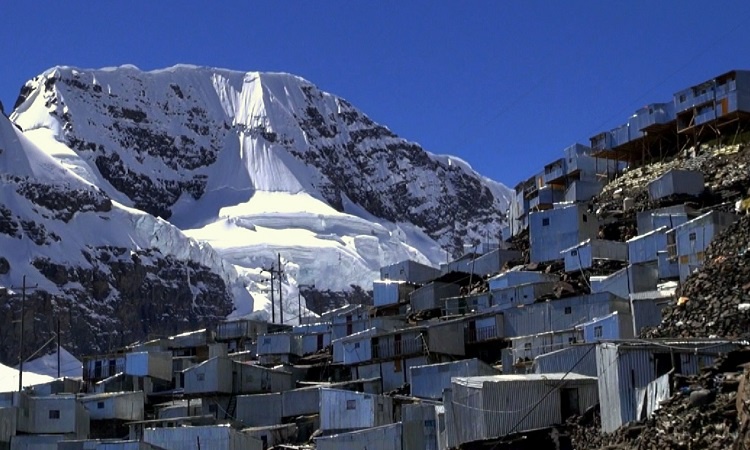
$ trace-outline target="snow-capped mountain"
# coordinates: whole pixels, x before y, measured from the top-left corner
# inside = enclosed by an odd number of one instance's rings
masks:
[[[0,340],[0,360],[15,362],[19,343],[19,326],[12,323],[21,317],[24,281],[26,285],[24,354],[30,355],[51,337],[59,319],[65,340],[76,353],[101,351],[110,346],[136,341],[150,335],[169,334],[216,321],[236,310],[253,311],[252,299],[236,269],[209,246],[189,238],[178,229],[164,220],[117,202],[91,182],[84,163],[78,162],[75,153],[52,139],[45,143],[38,139],[36,143],[24,135],[5,116],[0,116]],[[77,164],[77,172],[67,168]]]
[[[509,189],[476,173],[466,163],[454,157],[433,155],[376,123],[346,101],[322,91],[304,79],[288,74],[233,71],[183,65],[146,73],[132,66],[94,70],[56,66],[26,83],[10,117],[30,141],[52,151],[57,162],[119,204],[159,216],[201,242],[207,242],[248,278],[256,309],[268,308],[261,267],[270,267],[280,252],[285,273],[285,298],[296,296],[298,284],[314,284],[318,290],[347,291],[354,285],[369,289],[379,267],[408,258],[435,265],[446,259],[446,250],[455,255],[466,243],[499,235],[509,197]],[[296,317],[296,300],[285,311]]]

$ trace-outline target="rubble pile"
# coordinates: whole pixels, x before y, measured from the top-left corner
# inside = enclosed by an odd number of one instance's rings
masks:
[[[690,276],[684,284],[677,302],[663,311],[663,321],[657,328],[645,331],[642,337],[650,338],[661,337],[710,337],[745,338],[750,336],[750,216],[743,216],[740,220],[725,230],[712,242],[707,250],[704,267],[698,272]]]
[[[744,445],[746,430],[750,429],[746,404],[750,398],[750,370],[739,368],[750,361],[750,350],[738,350],[722,357],[711,367],[704,369],[700,375],[673,379],[674,393],[651,418],[638,422],[630,423],[610,434],[601,434],[599,430],[600,418],[598,412],[588,417],[584,416],[572,419],[568,423],[568,432],[576,450],[590,449],[613,450],[657,450],[719,449],[724,450],[749,448]]]
[[[601,211],[622,210],[622,198],[629,197],[633,199],[636,210],[641,211],[685,202],[686,198],[667,198],[654,202],[649,199],[647,188],[648,183],[672,169],[695,170],[703,173],[707,190],[705,194],[696,200],[699,207],[714,206],[730,201],[744,195],[750,187],[750,146],[739,144],[726,146],[704,146],[686,149],[670,160],[655,162],[629,170],[619,177],[606,185],[599,196],[593,202]]]

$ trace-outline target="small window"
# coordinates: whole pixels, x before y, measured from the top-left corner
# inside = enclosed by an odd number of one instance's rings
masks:
[[[594,329],[594,337],[600,338],[603,334],[602,326],[595,326]]]
[[[271,344],[271,338],[267,337],[263,339],[263,344],[267,345]]]
[[[542,221],[542,226],[549,226],[550,222],[550,219],[548,218],[543,218]]]
[[[59,419],[60,417],[60,410],[49,410],[49,419]]]
[[[360,348],[360,344],[361,343],[357,342],[355,343],[354,344],[354,348],[356,349]]]
[[[686,101],[686,96],[685,94],[681,94],[679,97],[679,102],[681,102],[681,103]]]
[[[103,409],[104,407],[104,402],[102,401],[98,402],[97,403],[97,409]]]
[[[205,374],[203,373],[198,373],[197,376],[197,381],[204,381],[205,379]]]
[[[530,342],[528,342],[524,344],[524,350],[526,351],[530,351],[532,348],[532,346]]]
[[[695,241],[697,237],[695,232],[691,232],[689,235],[689,240],[691,241]]]
[[[587,214],[583,214],[582,216],[582,220],[584,223],[587,222],[588,218]]]
[[[208,409],[209,413],[213,414],[217,413],[218,409],[218,405],[215,403],[213,403],[208,405]]]
[[[347,400],[346,403],[346,409],[349,410],[355,410],[356,408],[356,400]]]
[[[578,254],[577,250],[572,250],[570,253],[570,255],[574,257],[578,255]]]
[[[572,307],[570,306],[566,306],[564,310],[564,314],[572,314]]]
[[[568,343],[571,344],[575,344],[577,341],[578,340],[574,337],[569,337],[568,339]]]
[[[436,427],[436,423],[434,419],[427,419],[429,420],[424,420],[424,427],[427,428],[434,428]]]

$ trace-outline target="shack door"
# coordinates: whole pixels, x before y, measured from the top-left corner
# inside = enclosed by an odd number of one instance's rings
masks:
[[[563,421],[572,416],[580,414],[579,393],[577,388],[562,388],[560,391],[561,417]]]

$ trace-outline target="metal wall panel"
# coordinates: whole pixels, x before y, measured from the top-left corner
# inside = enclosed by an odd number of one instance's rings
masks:
[[[388,397],[327,388],[321,388],[320,395],[320,429],[324,431],[345,430],[351,430],[375,427],[389,424],[393,422],[393,414],[392,399]]]
[[[704,190],[704,177],[702,172],[672,169],[648,184],[647,187],[651,200],[655,200],[677,194],[685,194],[697,196]]]
[[[559,276],[554,274],[547,274],[542,272],[530,271],[517,271],[511,270],[502,273],[488,280],[489,289],[493,291],[516,286],[534,283],[549,282],[554,282],[559,281]]]
[[[413,404],[407,404],[402,406],[402,422],[404,426],[403,440],[404,450],[438,450],[437,433],[437,424],[435,406],[434,404],[418,403]],[[410,430],[406,430],[408,425],[413,425]]]
[[[413,311],[419,311],[437,308],[441,306],[440,300],[446,298],[458,296],[460,293],[460,286],[456,284],[439,282],[432,282],[417,289],[410,294],[410,303]]]
[[[532,371],[539,374],[550,373],[565,373],[569,371],[579,374],[596,377],[597,373],[595,344],[577,344],[569,347],[534,357],[534,361]]]
[[[615,311],[619,311],[625,314],[629,312],[629,301],[615,297],[610,293],[606,292],[535,303],[519,308],[513,308],[503,311],[505,333],[507,337],[527,336],[541,333],[571,329],[594,318],[603,316]]]
[[[166,450],[180,450],[194,446],[200,441],[201,447],[209,448],[213,450],[263,450],[263,444],[259,439],[242,433],[226,425],[213,425],[209,426],[200,426],[165,428],[144,428],[143,437],[144,441]]]
[[[236,404],[235,419],[247,427],[255,427],[275,425],[281,423],[283,415],[282,409],[282,398],[281,393],[271,393],[268,394],[240,395],[236,397]]]
[[[380,268],[381,280],[386,280],[403,281],[418,284],[424,284],[440,276],[440,270],[427,265],[410,260],[407,260]]]
[[[498,374],[497,370],[485,363],[475,358],[473,359],[445,363],[415,366],[410,368],[411,374],[411,396],[430,399],[441,399],[443,389],[450,388],[451,377],[464,377],[490,375]]]
[[[316,387],[289,390],[281,393],[282,399],[282,413],[283,417],[295,417],[303,415],[317,414],[319,412],[320,394],[320,388]]]
[[[583,336],[584,342],[591,343],[604,340],[619,340],[633,338],[632,316],[628,315],[624,316],[616,312],[603,317],[595,319],[582,325]]]
[[[631,264],[654,261],[658,261],[658,252],[667,249],[667,239],[666,234],[669,228],[664,226],[645,234],[637,236],[627,241],[628,251],[628,260]]]
[[[33,434],[31,435],[16,435],[11,438],[10,446],[10,450],[58,450],[58,443],[65,439],[65,436],[60,434]]]
[[[531,213],[529,218],[530,228],[530,256],[531,262],[545,262],[563,259],[560,252],[577,244],[589,238],[596,238],[598,231],[598,223],[595,215],[589,214],[584,206],[578,205],[572,205],[561,208]]]
[[[670,229],[686,222],[689,216],[697,216],[693,209],[683,204],[680,204],[648,211],[638,212],[636,217],[638,234],[642,235],[652,231],[662,226],[666,226]]]
[[[393,424],[357,431],[315,438],[315,442],[317,450],[405,450],[402,444],[402,423]]]

